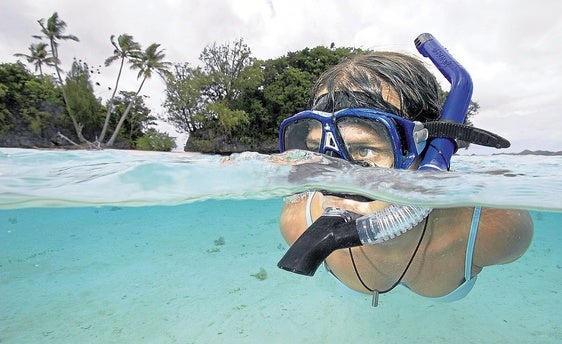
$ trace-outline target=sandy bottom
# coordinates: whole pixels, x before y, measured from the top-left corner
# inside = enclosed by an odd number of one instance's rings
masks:
[[[562,341],[562,297],[559,292],[562,281],[562,234],[560,230],[562,214],[534,213],[535,236],[531,247],[523,258],[512,264],[484,269],[470,295],[457,303],[436,303],[399,288],[382,296],[378,308],[371,308],[369,296],[357,296],[344,290],[322,269],[312,278],[289,273],[275,267],[287,248],[278,231],[278,217],[281,200],[252,201],[208,201],[173,207],[29,209],[0,211],[0,343],[371,343],[553,343]],[[265,279],[255,277],[264,269],[267,275]]]

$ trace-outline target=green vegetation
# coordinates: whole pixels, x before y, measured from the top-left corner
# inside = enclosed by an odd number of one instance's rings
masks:
[[[4,140],[10,133],[15,136],[35,137],[34,142],[42,138],[46,147],[54,140],[58,138],[57,133],[77,139],[73,134],[73,123],[67,115],[62,89],[55,84],[49,76],[35,76],[28,72],[23,64],[19,63],[12,64],[0,64],[0,132]],[[92,86],[89,78],[90,72],[87,63],[75,61],[67,76],[64,89],[68,100],[68,106],[76,115],[75,120],[83,125],[82,133],[87,137],[95,137],[96,133],[102,128],[105,109],[94,96]],[[172,149],[175,145],[174,140],[165,134],[154,131],[148,131],[148,127],[154,123],[155,118],[150,115],[150,111],[140,97],[131,102],[133,97],[130,93],[122,92],[114,101],[115,110],[122,111],[131,104],[133,114],[124,121],[118,137],[121,147],[134,148],[138,139],[146,135],[154,149]],[[117,119],[114,117],[110,124],[115,126]],[[69,144],[65,140],[58,144]]]
[[[139,54],[141,49],[140,44],[134,41],[132,36],[127,34],[123,34],[118,37],[118,39],[115,43],[115,35],[111,36],[110,40],[115,49],[114,54],[105,60],[105,65],[108,66],[115,61],[120,60],[120,67],[112,94],[107,104],[107,111],[102,130],[98,139],[101,142],[103,142],[108,129],[109,121],[111,117],[112,111],[114,108],[114,100],[119,86],[119,82],[122,74],[123,67],[126,61],[133,58]]]
[[[344,58],[362,51],[354,48],[334,48],[318,47],[289,53],[279,58],[264,61],[253,58],[250,49],[242,39],[229,44],[219,45],[214,43],[206,47],[200,55],[202,66],[192,67],[187,63],[175,64],[174,77],[167,85],[166,100],[164,105],[167,110],[166,120],[178,130],[190,133],[188,145],[190,149],[210,153],[229,153],[220,150],[216,143],[230,144],[231,149],[242,149],[268,152],[277,150],[277,128],[283,119],[299,111],[303,110],[308,100],[308,92],[316,78],[329,67],[336,64]]]
[[[13,64],[0,64],[0,133],[5,134],[14,130],[30,131],[34,133],[40,132],[48,122],[58,124],[61,120],[62,108],[64,104],[60,88],[58,88],[50,81],[49,77],[40,77],[32,75],[28,72],[23,64],[19,63]]]
[[[140,137],[136,139],[135,144],[135,148],[139,150],[164,151],[171,151],[176,145],[174,139],[167,134],[159,132],[151,128],[145,133]]]
[[[142,91],[144,84],[156,74],[166,82],[166,95],[163,105],[165,111],[161,118],[173,125],[178,131],[190,134],[186,150],[208,153],[229,153],[246,150],[270,153],[277,150],[277,128],[283,119],[304,109],[307,103],[311,86],[320,74],[343,59],[364,51],[348,47],[323,47],[305,48],[274,59],[260,60],[252,56],[251,50],[242,39],[221,45],[213,43],[205,47],[199,56],[200,66],[193,66],[186,62],[173,64],[165,60],[164,50],[156,42],[143,49],[129,33],[109,37],[114,52],[105,60],[106,67],[117,61],[120,65],[110,97],[105,105],[95,97],[90,76],[93,72],[86,62],[76,59],[66,74],[60,68],[59,50],[63,41],[79,41],[76,36],[64,34],[67,25],[55,12],[50,18],[38,20],[42,34],[35,37],[49,42],[31,43],[28,54],[15,53],[34,67],[36,75],[28,71],[22,63],[0,64],[0,133],[13,141],[0,136],[0,145],[33,146],[39,140],[43,146],[68,144],[68,141],[76,141],[88,147],[112,146],[150,150],[171,150],[175,146],[172,138],[151,128],[155,120],[144,103]],[[119,90],[120,79],[126,74],[126,64],[137,73],[138,87],[135,91]],[[478,113],[479,106],[472,102],[467,119]],[[21,143],[19,137],[30,137],[30,143]],[[54,68],[54,76],[47,73],[46,68]]]
[[[66,30],[66,23],[58,17],[58,13],[56,12],[46,20],[43,18],[37,21],[41,28],[42,36],[35,36],[35,38],[41,39],[46,38],[50,43],[52,57],[59,83],[61,87],[63,97],[67,112],[71,120],[77,136],[80,142],[85,142],[86,140],[83,136],[82,132],[83,126],[79,123],[77,121],[71,108],[67,94],[66,94],[64,85],[61,74],[61,70],[59,66],[60,62],[58,48],[60,44],[60,41],[68,40],[79,41],[77,37],[73,35],[64,35],[64,31]]]
[[[27,62],[35,66],[35,72],[39,71],[41,76],[43,76],[43,65],[50,66],[54,66],[55,61],[54,57],[49,56],[47,49],[48,44],[40,42],[42,43],[31,44],[29,48],[30,52],[30,55],[19,53],[14,54],[15,56],[20,57],[25,57]]]
[[[87,63],[74,60],[70,71],[67,75],[65,85],[62,90],[65,90],[67,106],[70,111],[75,114],[74,117],[75,121],[81,125],[81,133],[87,137],[94,137],[100,129],[101,119],[104,110],[102,106],[93,94],[93,88],[90,79],[90,70]]]
[[[123,125],[132,107],[139,98],[140,93],[146,81],[155,73],[164,78],[169,77],[170,73],[167,69],[170,63],[162,60],[166,57],[159,45],[160,44],[153,43],[142,53],[135,54],[131,64],[131,68],[139,70],[137,78],[142,78],[139,86],[136,92],[131,99],[127,107],[123,112],[119,120],[111,137],[107,142],[107,146],[113,146],[121,128]]]
[[[170,74],[167,69],[169,65],[159,44],[153,43],[145,50],[127,34],[120,35],[116,43],[115,36],[111,36],[111,42],[115,49],[113,55],[106,60],[106,66],[119,59],[121,64],[112,95],[105,107],[95,96],[90,78],[91,70],[86,62],[75,60],[63,81],[64,71],[60,68],[59,50],[62,41],[70,40],[78,42],[77,36],[64,34],[67,25],[55,12],[50,18],[38,20],[41,30],[41,34],[33,38],[48,40],[48,44],[43,42],[29,45],[29,54],[18,53],[14,55],[23,58],[35,67],[35,72],[39,72],[39,76],[32,75],[21,63],[0,65],[0,132],[6,135],[0,139],[0,145],[17,146],[36,146],[65,145],[75,140],[87,147],[114,146],[117,141],[120,148],[133,148],[163,150],[170,150],[175,146],[172,137],[148,128],[154,124],[155,117],[150,115],[150,110],[145,106],[141,92],[145,82],[155,74],[167,78]],[[137,78],[141,80],[136,92],[118,91],[119,81],[125,63],[130,63],[132,69],[138,70]],[[45,75],[44,67],[55,67],[55,77]],[[111,134],[108,140],[104,142],[106,134]]]

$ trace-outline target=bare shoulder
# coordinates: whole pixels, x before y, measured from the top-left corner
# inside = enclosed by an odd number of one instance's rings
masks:
[[[474,258],[474,263],[480,267],[498,264],[504,264],[514,261],[523,255],[529,246],[533,235],[533,223],[528,211],[524,210],[500,209],[484,208],[481,213]]]

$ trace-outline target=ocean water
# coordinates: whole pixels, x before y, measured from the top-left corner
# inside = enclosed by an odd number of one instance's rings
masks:
[[[393,343],[562,343],[562,296],[559,289],[562,284],[562,208],[561,157],[523,156],[454,156],[454,173],[405,172],[354,168],[306,156],[310,163],[294,165],[295,156],[264,156],[250,153],[225,157],[177,153],[147,153],[116,151],[44,151],[0,148],[0,343]],[[381,297],[378,308],[371,307],[370,296],[358,296],[343,290],[332,277],[320,270],[312,277],[299,276],[275,267],[287,248],[277,228],[283,196],[299,191],[316,188],[351,191],[390,201],[436,206],[481,205],[518,208],[530,209],[536,229],[530,248],[523,257],[511,264],[484,268],[471,294],[455,303],[435,303],[400,287]]]

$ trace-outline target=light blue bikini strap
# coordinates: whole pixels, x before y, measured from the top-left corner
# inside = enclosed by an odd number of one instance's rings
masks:
[[[307,226],[310,227],[313,223],[311,212],[311,205],[315,192],[308,192],[308,196],[306,204],[306,216]]]
[[[475,244],[479,223],[481,212],[481,207],[478,206],[474,208],[472,220],[467,246],[465,260],[465,280],[467,281],[471,279],[472,262]]]

